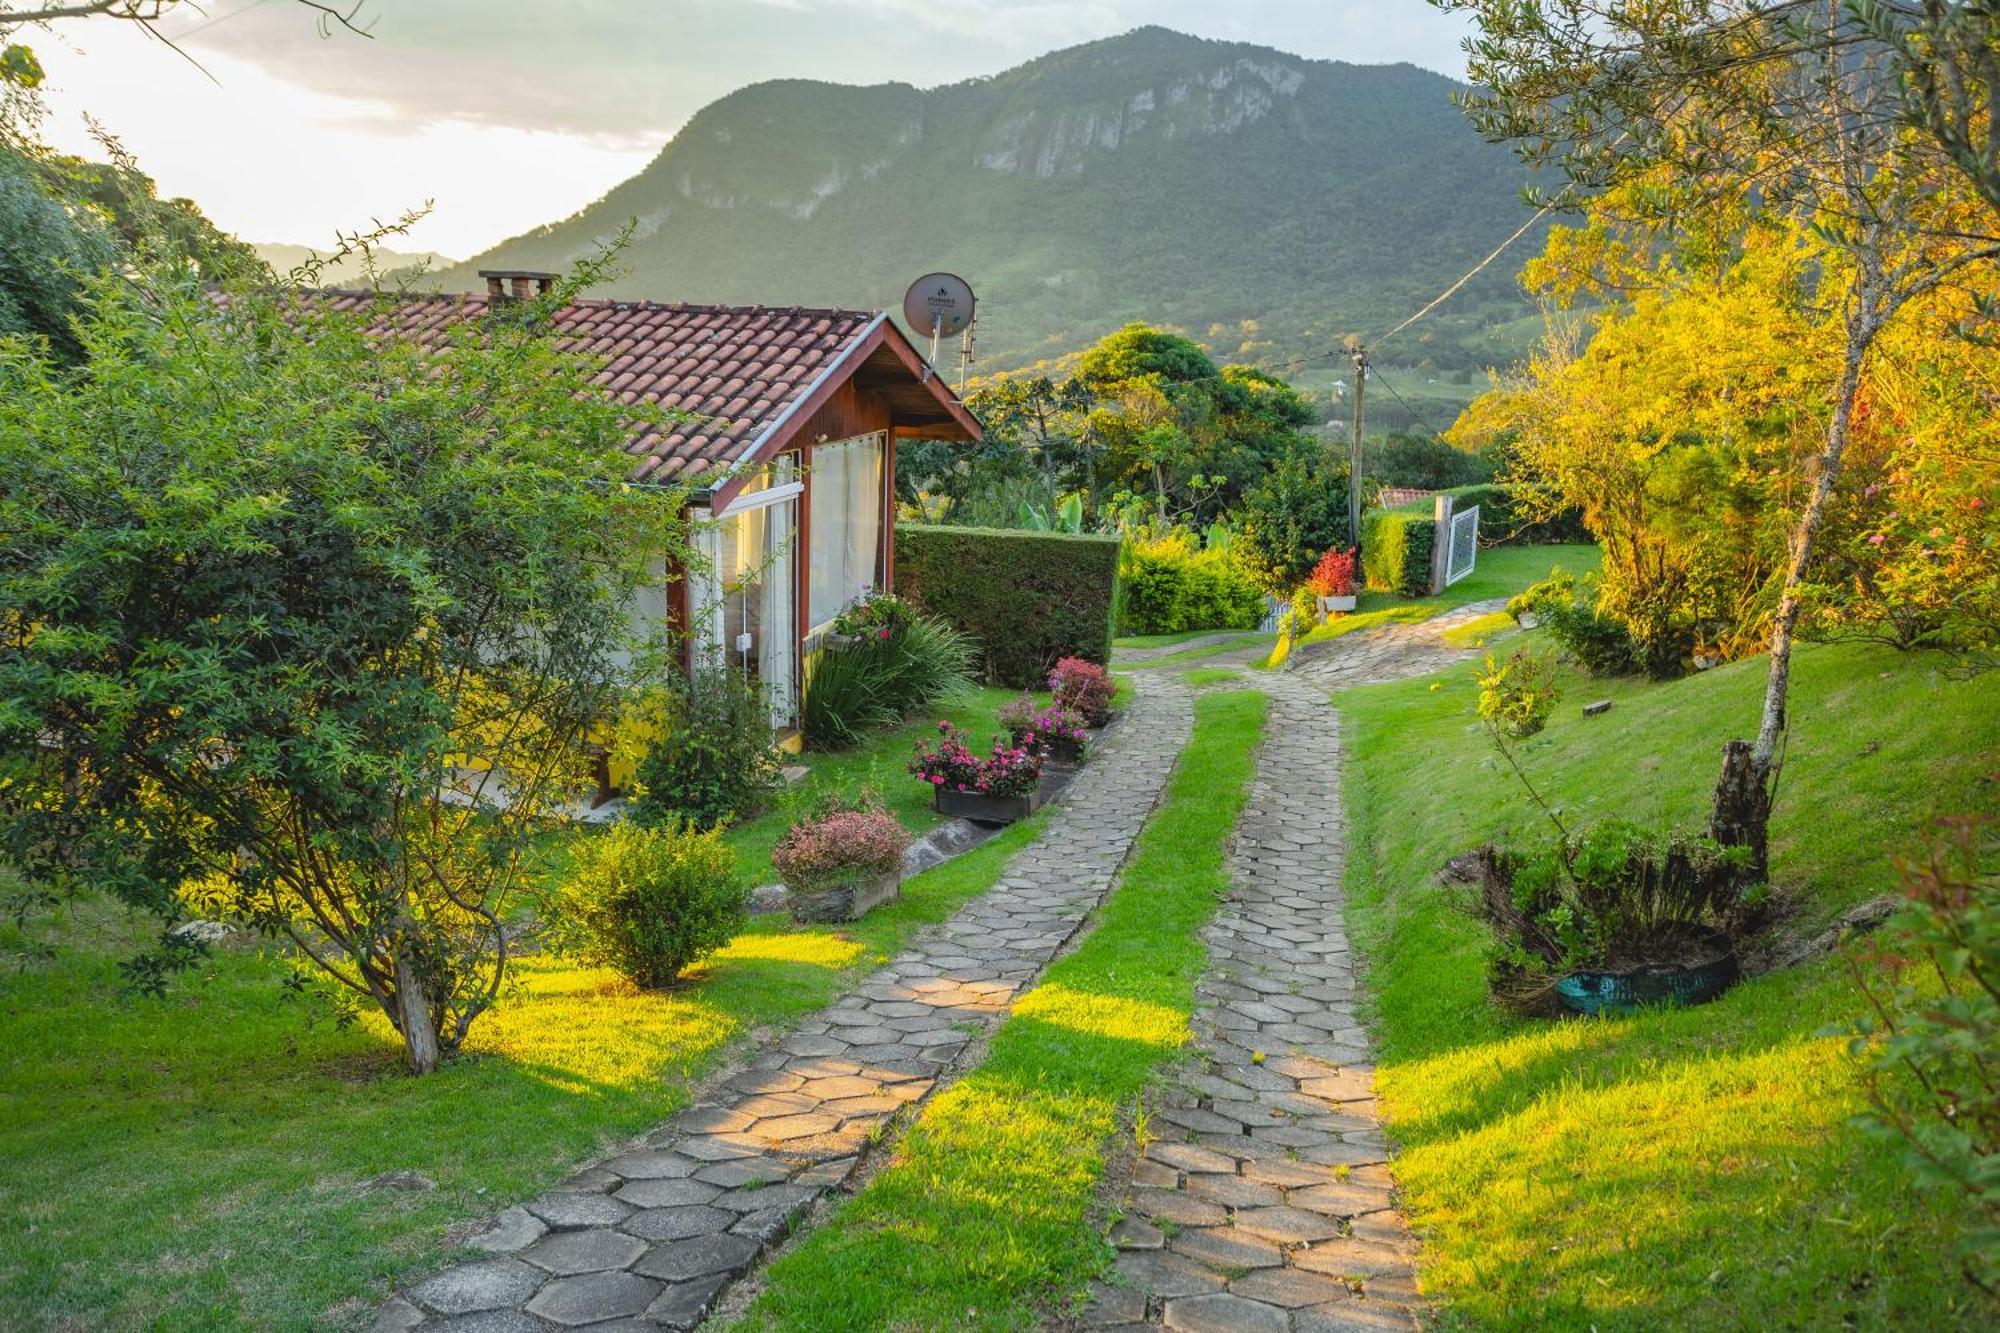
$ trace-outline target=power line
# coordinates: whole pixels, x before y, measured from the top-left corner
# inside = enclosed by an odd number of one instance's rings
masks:
[[[1454,295],[1496,259],[1517,240],[1554,209],[1560,201],[1560,197],[1544,206],[1489,254],[1475,265],[1434,299],[1387,333],[1375,340],[1373,346],[1378,347],[1427,315]]]
[[[1433,436],[1442,436],[1443,432],[1439,431],[1400,394],[1393,385],[1381,373],[1379,367],[1370,361],[1369,366],[1375,377],[1408,412],[1414,420]]]

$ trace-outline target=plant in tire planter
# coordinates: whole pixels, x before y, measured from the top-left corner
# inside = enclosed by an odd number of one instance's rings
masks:
[[[1100,727],[1108,723],[1111,703],[1116,691],[1115,684],[1104,666],[1081,658],[1070,657],[1059,660],[1050,675],[1048,683],[1057,703],[1072,709],[1082,716],[1088,726]]]
[[[1352,612],[1356,607],[1357,597],[1354,579],[1356,558],[1353,550],[1330,549],[1322,555],[1306,583],[1317,598],[1320,612]]]
[[[787,888],[793,917],[802,922],[853,921],[898,893],[908,835],[896,819],[875,803],[842,804],[838,802],[821,806],[793,825],[773,851],[773,862]]]
[[[934,748],[920,742],[908,771],[932,787],[934,806],[940,813],[991,823],[1010,823],[1033,812],[1041,803],[1042,754],[1036,749],[1014,744],[1009,737],[995,737],[989,755],[982,759],[967,746],[961,733],[948,721],[939,721],[940,738]]]
[[[1060,703],[1038,706],[1032,697],[1024,694],[1003,707],[998,714],[999,723],[1009,732],[1013,745],[1038,750],[1047,758],[1074,763],[1083,760],[1087,747],[1087,732],[1081,713]]]

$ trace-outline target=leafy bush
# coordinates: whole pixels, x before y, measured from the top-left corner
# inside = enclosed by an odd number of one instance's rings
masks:
[[[1560,697],[1555,685],[1555,663],[1525,648],[1516,650],[1504,664],[1497,664],[1491,654],[1485,658],[1485,673],[1480,680],[1479,713],[1512,739],[1522,739],[1541,732]]]
[[[910,838],[899,822],[875,801],[847,804],[837,801],[821,806],[793,825],[773,850],[773,864],[788,889],[809,892],[844,880],[875,877],[897,872]]]
[[[1279,628],[1282,643],[1287,647],[1300,641],[1316,627],[1320,618],[1317,596],[1309,586],[1303,585],[1294,592],[1280,621]]]
[[[1066,657],[1059,661],[1049,675],[1047,683],[1057,703],[1078,713],[1092,726],[1101,726],[1108,722],[1111,702],[1116,692],[1116,686],[1107,670],[1097,663],[1080,658]]]
[[[907,603],[892,593],[872,592],[844,608],[831,624],[832,632],[838,635],[857,637],[886,637],[894,631],[907,627],[914,616]]]
[[[978,644],[986,679],[1019,688],[1036,687],[1058,659],[1071,656],[1109,661],[1118,592],[1118,566],[1121,544],[1118,538],[918,525],[897,528],[895,550],[897,585],[913,605],[971,636]]]
[[[1320,558],[1307,582],[1307,586],[1314,595],[1322,597],[1342,597],[1354,595],[1355,583],[1356,553],[1351,549],[1330,549]]]
[[[1251,629],[1261,622],[1265,606],[1263,593],[1230,547],[1201,547],[1192,535],[1183,531],[1156,538],[1135,538],[1125,543],[1120,565],[1122,629],[1130,634],[1164,634],[1203,629]]]
[[[920,742],[908,769],[915,776],[937,788],[964,793],[1000,796],[1023,796],[1032,793],[1039,784],[1043,765],[1043,753],[1032,747],[1016,744],[1010,738],[994,737],[989,755],[983,759],[973,753],[956,726],[942,720],[938,725],[940,737],[935,749]]]
[[[1697,961],[1741,935],[1754,902],[1741,889],[1744,849],[1727,849],[1705,837],[1676,834],[1662,838],[1624,821],[1606,820],[1579,834],[1565,833],[1526,852],[1488,847],[1479,853],[1481,882],[1473,911],[1496,935],[1489,959],[1489,988],[1502,1005],[1527,1013],[1547,1010],[1556,981],[1578,970],[1614,970]]]
[[[1318,449],[1294,454],[1278,463],[1261,482],[1249,490],[1237,511],[1238,533],[1234,545],[1245,568],[1263,590],[1276,597],[1288,596],[1309,574],[1322,552],[1349,539],[1348,510],[1349,479],[1346,466]]]
[[[660,988],[731,940],[747,922],[748,890],[735,880],[735,856],[716,828],[703,832],[684,825],[653,828],[623,821],[575,843],[572,869],[551,901],[548,937],[553,947],[591,965],[610,967],[644,989]]]
[[[1600,612],[1588,587],[1581,598],[1576,578],[1557,566],[1548,577],[1509,600],[1506,610],[1518,623],[1532,613],[1538,624],[1546,628],[1565,654],[1594,676],[1633,674],[1642,668],[1642,653],[1622,621]]]
[[[1430,594],[1431,569],[1436,523],[1430,515],[1412,510],[1373,510],[1363,516],[1361,553],[1366,586],[1374,591],[1391,592],[1410,597],[1422,597]]]
[[[664,694],[660,736],[637,762],[633,798],[634,811],[643,824],[669,825],[685,821],[705,830],[751,810],[774,785],[781,766],[772,739],[769,707],[760,684],[745,672],[725,667],[678,675]]]
[[[1995,1052],[2000,1052],[2000,822],[1989,817],[1943,820],[1924,860],[1899,865],[1908,902],[1889,926],[1896,952],[1878,950],[1851,962],[1857,984],[1875,1013],[1857,1024],[1851,1049],[1869,1059],[1867,1087],[1872,1110],[1860,1119],[1865,1130],[1903,1139],[1906,1160],[1920,1187],[1956,1193],[1978,1219],[1961,1233],[1961,1258],[1968,1276],[1988,1292],[2000,1285],[2000,1078],[1994,1071]]]
[[[968,687],[977,649],[968,636],[935,617],[883,610],[883,619],[850,642],[830,644],[814,657],[808,671],[801,710],[801,729],[807,744],[817,749],[840,749],[856,744],[868,731],[898,722],[938,699],[948,697]],[[894,616],[908,616],[898,628]]]
[[[1373,475],[1394,486],[1433,490],[1490,482],[1496,469],[1498,452],[1489,448],[1476,453],[1455,447],[1437,436],[1426,433],[1390,431],[1374,457]]]
[[[1460,511],[1477,506],[1480,510],[1480,537],[1482,546],[1589,543],[1595,540],[1584,525],[1579,512],[1571,509],[1544,516],[1539,514],[1536,506],[1522,504],[1514,486],[1495,483],[1455,486],[1442,492],[1453,499],[1455,509]]]

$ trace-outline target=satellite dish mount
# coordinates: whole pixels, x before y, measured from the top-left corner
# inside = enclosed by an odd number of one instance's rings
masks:
[[[930,346],[923,379],[927,382],[933,373],[942,339],[963,334],[967,335],[961,345],[960,391],[964,388],[965,368],[971,357],[970,330],[975,316],[975,297],[968,283],[954,274],[939,272],[925,275],[911,284],[904,298],[903,315],[912,330],[929,334]]]

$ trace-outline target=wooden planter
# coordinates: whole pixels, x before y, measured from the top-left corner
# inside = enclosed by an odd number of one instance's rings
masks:
[[[1032,793],[1019,796],[999,796],[982,793],[953,791],[942,787],[933,788],[935,810],[944,816],[965,818],[979,823],[1008,824],[1026,817],[1041,807],[1044,800],[1042,788],[1038,786]]]
[[[881,876],[858,876],[851,880],[820,885],[808,890],[791,890],[789,898],[790,912],[794,919],[803,923],[826,923],[858,920],[873,908],[896,897],[900,891],[901,869]]]

